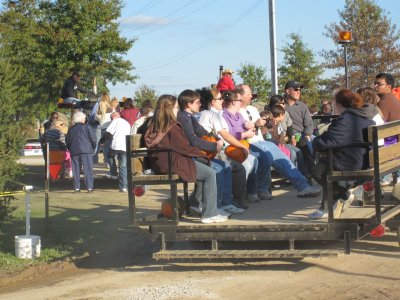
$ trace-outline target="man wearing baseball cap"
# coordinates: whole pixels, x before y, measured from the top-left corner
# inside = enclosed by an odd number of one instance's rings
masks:
[[[231,69],[226,69],[222,72],[222,76],[219,81],[216,87],[221,93],[221,95],[224,91],[229,90],[233,91],[235,89],[235,85],[233,80],[232,78],[232,74],[235,72]]]
[[[293,130],[293,135],[290,142],[292,145],[301,149],[303,154],[305,166],[304,165],[304,170],[301,170],[306,177],[311,180],[310,171],[314,161],[307,145],[311,140],[314,128],[313,120],[306,104],[301,101],[300,102],[301,92],[303,85],[295,80],[291,80],[286,83],[284,90],[285,108],[293,122],[292,126]],[[296,141],[296,136],[298,137]]]

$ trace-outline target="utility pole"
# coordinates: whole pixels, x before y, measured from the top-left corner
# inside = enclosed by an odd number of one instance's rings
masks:
[[[271,68],[271,76],[272,94],[274,95],[278,93],[278,88],[277,69],[276,48],[276,41],[275,20],[275,1],[273,0],[269,0],[269,22],[270,42],[270,46]]]

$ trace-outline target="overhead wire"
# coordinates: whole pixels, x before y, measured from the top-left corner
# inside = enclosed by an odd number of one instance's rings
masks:
[[[213,0],[200,7],[196,8],[192,11],[185,15],[179,18],[175,19],[167,24],[163,26],[157,27],[144,32],[137,35],[136,38],[141,37],[150,33],[158,30],[163,29],[167,26],[169,26],[178,22],[194,14],[195,13],[197,13],[202,10],[208,7],[213,4],[217,3],[219,1],[217,0]]]
[[[150,65],[139,68],[134,71],[139,72],[144,72],[153,70],[158,69],[165,66],[183,59],[204,47],[222,33],[230,29],[235,25],[242,20],[251,12],[261,4],[264,0],[258,0],[225,26],[225,28],[213,34],[199,43],[195,45],[172,57],[160,62]]]
[[[129,32],[139,30],[145,28],[149,26],[160,24],[163,20],[173,15],[183,9],[190,5],[200,0],[190,0],[185,4],[179,7],[173,11],[166,15],[161,17],[153,22],[151,22],[144,24],[126,32]]]
[[[129,15],[131,16],[138,15],[152,8],[157,5],[164,0],[152,0],[152,1],[137,11],[136,11]]]

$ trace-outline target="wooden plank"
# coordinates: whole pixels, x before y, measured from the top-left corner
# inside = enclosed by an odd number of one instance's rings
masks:
[[[381,221],[384,222],[394,217],[399,214],[400,214],[400,205],[398,205],[383,213],[381,217]]]
[[[374,175],[373,170],[374,172],[373,168],[365,170],[347,171],[333,171],[331,176],[344,176],[355,177],[372,176]]]
[[[286,258],[299,259],[307,257],[336,257],[342,252],[337,250],[311,249],[307,250],[165,250],[153,254],[153,258],[157,260],[187,259],[256,259],[279,258]]]
[[[400,159],[396,159],[394,160],[388,161],[380,165],[380,174],[384,173],[382,172],[388,172],[386,171],[392,170],[392,171],[400,169]]]
[[[375,207],[373,206],[367,206],[362,207],[350,207],[343,212],[340,216],[340,219],[369,219],[373,216],[375,215]]]
[[[379,125],[374,125],[369,127],[368,130],[368,138],[369,142],[374,143],[373,135],[373,131],[377,129],[378,136],[378,140],[381,139],[391,136],[400,135],[400,121],[394,121]]]
[[[140,134],[134,134],[130,136],[131,148],[130,150],[135,150],[141,148],[140,142],[141,138],[142,135]]]
[[[132,177],[133,182],[136,181],[153,181],[166,180],[170,179],[169,176],[170,175],[162,175],[152,174],[150,175],[136,175]],[[171,179],[174,180],[178,180],[179,178],[179,176],[175,174],[172,174]]]
[[[400,158],[400,143],[390,145],[379,148],[379,154],[378,152],[379,158],[379,164],[396,159]],[[373,151],[370,151],[369,156],[370,162],[373,161]],[[400,161],[398,163],[400,166]]]

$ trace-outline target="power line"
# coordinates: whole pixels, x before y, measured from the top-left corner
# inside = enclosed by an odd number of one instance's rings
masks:
[[[125,32],[127,32],[136,31],[147,27],[152,25],[156,25],[161,23],[163,19],[167,18],[173,15],[177,12],[198,1],[199,0],[190,0],[190,1],[183,5],[179,7],[170,13],[166,15],[161,17],[153,22],[150,22],[146,24],[144,24],[131,30]]]
[[[197,13],[202,10],[208,7],[213,4],[217,3],[219,1],[217,0],[213,0],[198,8],[196,8],[192,11],[185,15],[179,18],[175,19],[164,26],[154,28],[137,35],[136,37],[140,37],[142,36],[158,30],[163,29],[167,26],[169,26],[178,22],[186,18],[195,13]]]
[[[130,16],[138,15],[150,9],[159,4],[162,0],[154,0],[152,1],[137,11],[132,13]]]
[[[243,19],[263,2],[263,0],[258,0],[252,5],[244,11],[238,16],[225,26],[225,28],[213,34],[199,43],[187,49],[179,54],[172,57],[163,61],[150,65],[137,69],[136,68],[136,72],[144,72],[153,70],[158,69],[165,66],[183,59],[204,47],[213,40],[220,34],[230,29],[239,22]]]

